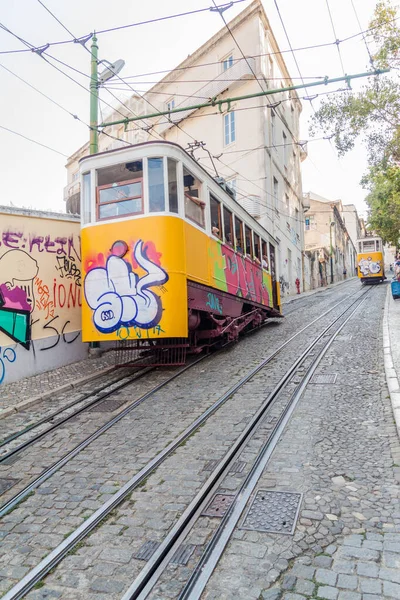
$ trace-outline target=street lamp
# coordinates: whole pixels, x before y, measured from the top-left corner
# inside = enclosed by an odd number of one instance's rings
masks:
[[[98,113],[99,87],[104,83],[119,73],[125,64],[124,60],[118,60],[114,63],[110,63],[106,60],[98,61],[98,52],[97,37],[93,33],[91,49],[91,57],[90,104],[90,154],[94,154],[98,152]],[[105,62],[108,66],[102,73],[98,74],[98,65]]]
[[[331,284],[333,284],[333,256],[332,237],[332,227],[336,226],[334,221],[330,222],[330,264],[331,280]]]

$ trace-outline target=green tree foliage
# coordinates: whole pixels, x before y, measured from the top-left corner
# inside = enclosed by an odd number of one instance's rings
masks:
[[[380,0],[377,5],[365,39],[370,51],[371,68],[376,69],[391,68],[391,74],[371,77],[361,91],[356,93],[351,90],[346,90],[323,101],[319,109],[312,119],[310,130],[312,135],[322,132],[333,139],[340,157],[353,148],[357,139],[361,138],[368,151],[369,171],[362,181],[362,185],[369,188],[370,192],[366,200],[370,209],[369,226],[379,232],[385,240],[397,245],[399,240],[400,217],[400,85],[398,74],[400,67],[400,32],[396,10],[388,0]]]
[[[370,194],[365,198],[370,210],[369,219],[369,224],[370,228],[380,233],[384,241],[388,242],[395,246],[399,244],[400,222],[400,168],[394,165],[383,168],[371,168],[369,173],[363,180],[364,185],[370,189]]]

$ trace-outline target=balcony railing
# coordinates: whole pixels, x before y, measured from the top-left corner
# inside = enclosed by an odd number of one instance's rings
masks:
[[[236,62],[233,66],[219,74],[216,78],[212,80],[200,89],[193,93],[191,97],[186,99],[176,106],[176,108],[182,108],[205,102],[208,99],[218,96],[228,89],[232,90],[240,85],[243,80],[253,79],[256,66],[254,57],[248,57],[247,59]],[[173,123],[169,122],[161,126],[159,130],[164,131],[173,126],[173,124],[185,119],[197,109],[191,109],[189,110],[171,114],[170,118]]]

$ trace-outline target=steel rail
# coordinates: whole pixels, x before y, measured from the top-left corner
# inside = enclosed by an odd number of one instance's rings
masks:
[[[50,417],[45,417],[25,430],[16,433],[10,439],[5,441],[2,445],[10,442],[38,426],[46,422],[65,411],[72,406],[81,402],[92,396],[96,395],[107,388],[111,387],[121,380],[121,383],[99,397],[92,400],[74,412],[51,425],[45,430],[39,433],[32,438],[23,443],[6,453],[0,456],[0,464],[26,448],[32,445],[74,417],[80,414],[89,408],[102,401],[113,393],[122,389],[146,375],[153,368],[149,367],[142,371],[131,376],[126,375],[88,394],[82,399],[78,400],[57,412],[52,413]],[[129,381],[123,381],[127,379]]]
[[[114,417],[98,429],[52,465],[46,469],[35,479],[7,502],[0,507],[0,519],[17,506],[23,499],[38,487],[51,476],[101,435],[122,419],[134,409],[145,401],[184,372],[205,359],[208,355],[204,355],[192,363],[187,365],[169,378],[133,402]]]
[[[330,339],[308,368],[306,373],[294,392],[290,401],[282,413],[245,480],[237,493],[234,501],[222,519],[220,524],[209,543],[205,553],[198,564],[194,573],[179,596],[179,600],[198,600],[211,576],[242,514],[244,509],[252,494],[288,422],[314,373],[335,339],[367,298],[363,298]]]
[[[171,381],[177,376],[209,355],[205,355],[196,361],[185,367],[165,382],[153,390],[149,392],[134,402],[105,424],[95,432],[89,436],[55,463],[43,471],[40,475],[6,503],[0,506],[0,518],[6,514],[51,476],[97,438],[149,397]],[[277,356],[281,350],[300,334],[329,313],[346,300],[360,291],[357,291],[347,296],[338,303],[304,327],[285,342],[272,354],[265,359],[254,369],[248,374],[248,380],[252,377],[262,368]],[[223,395],[223,402],[230,396]]]
[[[282,389],[289,381],[291,377],[301,363],[308,357],[311,350],[344,315],[354,304],[358,304],[350,315],[328,341],[320,353],[313,361],[280,417],[256,462],[252,469],[259,473],[257,479],[252,478],[253,486],[246,496],[242,486],[236,497],[241,499],[246,497],[246,501],[237,516],[236,523],[265,465],[261,459],[266,456],[269,458],[310,378],[335,338],[362,303],[366,300],[365,296],[369,295],[369,290],[356,300],[314,340],[282,378],[255,414],[243,432],[229,450],[168,534],[123,596],[120,600],[145,600],[180,544],[190,531],[194,523],[215,492],[239,453],[255,432],[257,426]],[[191,593],[181,598],[192,598]],[[229,533],[221,552],[229,539]],[[207,582],[208,578],[201,589],[202,592]],[[202,572],[199,566],[200,577]],[[197,594],[194,598],[200,598]],[[274,441],[273,447],[270,445]]]
[[[63,412],[92,396],[100,392],[113,383],[109,383],[104,386],[99,387],[83,395],[82,397],[71,402],[59,410],[55,411],[24,428],[11,434],[0,442],[0,448],[4,446],[46,422],[51,420]],[[110,371],[109,373],[101,373],[94,379],[98,379],[114,373],[114,371]],[[119,381],[128,376],[127,374],[123,377],[118,377],[115,382]],[[81,385],[86,385],[91,382],[84,383]],[[64,394],[65,390],[61,393]]]
[[[361,291],[358,290],[343,299],[292,336],[274,352],[260,363],[247,375],[232,387],[200,416],[172,442],[157,455],[103,505],[96,511],[58,546],[51,552],[3,597],[3,600],[17,600],[24,597],[26,593],[50,571],[115,508],[153,471],[201,426],[225,402],[257,373],[277,356],[281,351],[285,347],[299,335],[328,314],[348,299]],[[186,367],[173,376],[172,380],[192,366],[193,364]],[[296,370],[299,360],[291,368],[292,373]],[[26,489],[24,496],[28,495],[33,488]],[[350,309],[357,300],[355,300],[344,312]],[[58,468],[67,462],[64,458]],[[170,380],[159,386],[160,388],[167,384]],[[319,336],[316,341],[325,334],[325,332]],[[149,392],[146,396],[150,396],[154,392]],[[36,488],[42,481],[37,483]],[[201,361],[202,357],[195,364]],[[145,400],[144,396],[140,401]]]

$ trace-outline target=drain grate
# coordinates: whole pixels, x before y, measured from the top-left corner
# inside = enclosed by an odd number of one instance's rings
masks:
[[[218,463],[218,461],[216,460],[210,460],[206,462],[203,468],[203,471],[213,471],[216,467]]]
[[[337,373],[330,374],[328,373],[323,373],[321,374],[317,374],[313,376],[310,382],[312,384],[334,384],[336,381],[337,377]]]
[[[229,474],[236,474],[241,473],[244,469],[247,463],[244,461],[236,461],[232,466],[232,467],[229,472]]]
[[[194,551],[196,546],[192,544],[183,544],[178,550],[171,559],[171,563],[179,565],[187,565]]]
[[[231,495],[221,494],[216,494],[212,500],[206,508],[204,512],[202,512],[202,516],[219,517],[223,517],[233,502],[235,497],[236,496]]]
[[[100,402],[89,409],[89,412],[113,412],[118,409],[124,404],[128,401],[124,398],[118,399],[114,398],[112,399],[107,399]]]
[[[160,543],[156,541],[147,541],[141,547],[138,551],[133,557],[139,560],[149,560],[153,554],[157,549],[159,547]]]
[[[293,534],[298,516],[302,495],[301,493],[282,492],[259,490],[253,500],[245,516],[240,529],[255,530],[264,532],[286,534]]]
[[[0,481],[0,495],[4,493],[13,486],[21,480],[10,478],[1,478]]]

